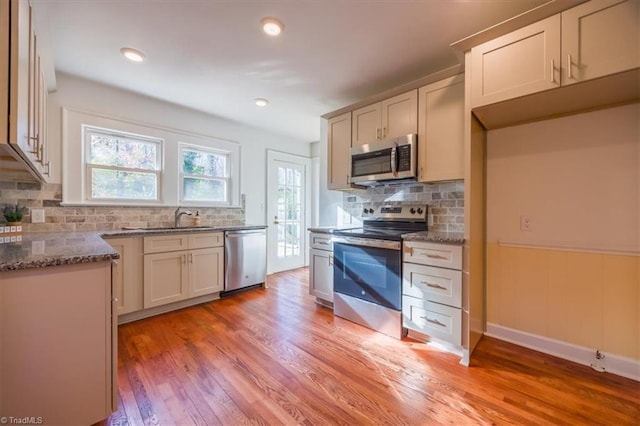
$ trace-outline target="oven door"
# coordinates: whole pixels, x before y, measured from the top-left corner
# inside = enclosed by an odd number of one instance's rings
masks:
[[[399,311],[401,310],[401,255],[400,242],[379,240],[368,240],[353,238],[337,238],[338,242],[334,242],[334,291],[340,293],[364,300]],[[352,240],[352,243],[347,243],[343,240]],[[357,241],[361,240],[363,244]]]

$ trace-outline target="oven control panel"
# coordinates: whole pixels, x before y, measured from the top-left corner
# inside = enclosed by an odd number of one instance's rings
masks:
[[[374,207],[364,206],[362,212],[362,217],[369,219],[391,219],[400,220],[404,219],[417,220],[426,220],[427,214],[427,205],[402,205],[382,206],[378,209]]]

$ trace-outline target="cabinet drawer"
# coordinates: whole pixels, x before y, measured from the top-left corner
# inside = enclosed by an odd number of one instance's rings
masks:
[[[316,233],[310,233],[310,242],[311,248],[323,250],[333,251],[332,238],[332,234]]]
[[[146,237],[144,237],[144,254],[184,250],[188,248],[188,236],[183,234],[169,234],[165,235],[161,235]]]
[[[189,249],[194,249],[214,247],[219,247],[224,245],[224,232],[214,232],[212,233],[194,233],[188,235],[188,243]]]
[[[403,261],[420,264],[462,270],[462,246],[456,246],[444,244],[411,241],[403,243]]]
[[[461,309],[451,307],[428,301],[421,300],[410,296],[403,296],[403,305],[402,309],[403,317],[403,326],[433,337],[446,341],[460,347],[462,338],[462,314]]]
[[[462,272],[457,270],[448,269],[419,265],[408,263],[403,263],[403,294],[417,298],[445,304],[454,307],[461,308],[462,280]]]

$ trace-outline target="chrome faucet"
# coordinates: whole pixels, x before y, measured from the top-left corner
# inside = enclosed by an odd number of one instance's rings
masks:
[[[188,210],[186,210],[181,212],[179,211],[183,208],[182,207],[178,207],[175,212],[174,214],[175,218],[175,226],[176,228],[179,227],[180,221],[181,216],[184,215],[192,216],[192,212]]]

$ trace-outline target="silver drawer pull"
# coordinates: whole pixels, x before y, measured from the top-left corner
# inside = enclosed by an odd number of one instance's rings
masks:
[[[426,281],[422,281],[421,284],[425,284],[427,286],[431,288],[437,289],[446,290],[447,288],[438,284],[431,283]]]
[[[448,257],[444,256],[431,254],[427,254],[426,257],[434,259],[448,260]]]
[[[436,319],[431,319],[425,316],[423,316],[419,317],[427,321],[428,322],[439,326],[446,327],[446,324],[440,322]]]

